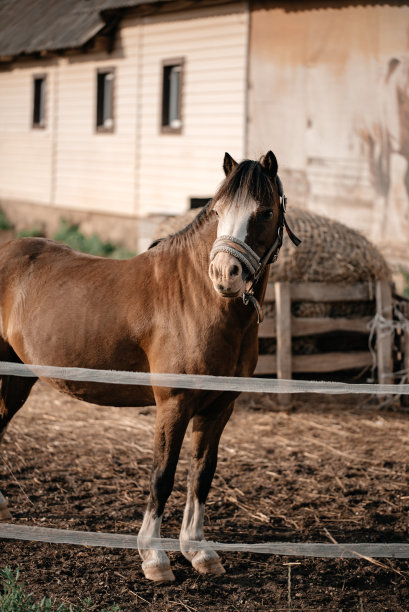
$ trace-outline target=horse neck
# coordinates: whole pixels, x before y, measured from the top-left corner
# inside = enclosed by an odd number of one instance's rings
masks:
[[[211,249],[217,235],[217,221],[212,215],[204,218],[201,222],[194,224],[186,230],[172,237],[169,250],[170,256],[174,255],[176,259],[179,270],[186,273],[197,274],[208,282],[211,287],[211,282],[208,274],[209,258]]]
[[[178,270],[178,280],[186,286],[190,281],[189,288],[196,292],[204,291],[204,304],[213,304],[220,317],[229,321],[233,315],[240,320],[240,325],[246,327],[250,323],[254,323],[257,319],[256,313],[252,306],[244,306],[241,299],[231,299],[222,298],[216,293],[208,273],[210,251],[217,236],[217,220],[213,217],[209,217],[197,226],[193,225],[187,231],[174,236],[171,240],[169,256],[173,259],[174,270]],[[262,304],[267,286],[269,265],[266,270],[254,288],[254,294],[257,300]]]

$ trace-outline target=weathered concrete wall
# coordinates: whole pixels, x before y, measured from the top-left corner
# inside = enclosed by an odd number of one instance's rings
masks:
[[[16,232],[23,230],[40,230],[45,236],[52,238],[59,227],[62,218],[73,224],[77,224],[82,232],[88,236],[95,233],[102,239],[126,247],[130,250],[139,253],[147,249],[155,237],[158,225],[167,218],[163,215],[150,215],[143,218],[138,218],[133,215],[129,216],[99,212],[37,204],[13,199],[0,199],[0,207],[14,226],[14,231],[8,234],[0,231],[2,242],[12,238]]]
[[[409,6],[338,4],[339,9],[329,2],[287,3],[279,8],[275,2],[257,1],[251,15],[249,112],[249,155],[259,155],[271,147],[278,155],[289,196],[300,205],[337,219],[362,231],[379,245],[392,261],[409,261],[408,243],[409,229]]]

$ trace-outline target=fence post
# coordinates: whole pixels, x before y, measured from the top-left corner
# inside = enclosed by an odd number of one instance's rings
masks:
[[[392,328],[387,325],[387,322],[392,320],[392,295],[390,283],[386,280],[376,281],[376,312],[378,316],[378,321],[376,331],[376,340],[377,362],[378,380],[379,384],[388,384],[393,383],[392,343],[393,339],[393,335]]]
[[[291,305],[290,282],[274,282],[275,296],[276,320],[276,340],[277,346],[276,350],[277,368],[277,378],[282,379],[292,379],[292,358],[291,335]]]
[[[403,380],[404,384],[409,382],[409,307],[408,311],[404,311],[405,323],[403,334],[403,340],[401,346],[401,350],[403,354],[403,368],[402,368],[405,372],[405,377]],[[401,406],[405,407],[405,408],[409,407],[409,395],[401,395],[400,400]]]

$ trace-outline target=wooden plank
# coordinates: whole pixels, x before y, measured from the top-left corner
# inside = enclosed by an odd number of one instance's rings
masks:
[[[362,333],[369,333],[368,326],[372,318],[368,317],[356,318],[351,319],[343,317],[323,317],[321,318],[291,317],[291,329],[292,337],[320,334],[338,331],[344,331]],[[272,338],[276,337],[276,322],[274,317],[267,317],[260,326],[259,333],[259,337],[264,338]]]
[[[388,325],[392,318],[392,295],[390,281],[383,280],[376,283],[376,311],[378,320],[376,330],[376,346],[377,360],[378,382],[381,384],[393,383],[393,373],[392,350],[393,334],[392,327]]]
[[[406,370],[406,375],[408,378],[409,370],[409,321],[406,322],[407,325],[404,331],[403,346],[402,346],[404,358],[403,365],[404,370]],[[405,407],[409,407],[409,395],[401,395],[401,405]],[[404,381],[407,383],[409,380]]]
[[[291,301],[333,302],[344,301],[368,301],[375,299],[375,291],[370,283],[355,283],[351,284],[339,283],[291,283]],[[265,301],[274,301],[275,297],[274,290],[274,283],[269,283],[266,292]]]
[[[324,353],[313,355],[304,355],[294,356],[293,361],[293,372],[316,373],[321,373],[363,368],[372,364],[372,358],[369,351],[357,351],[346,353],[339,352],[329,353]]]
[[[292,357],[292,373],[326,373],[352,369],[360,369],[372,365],[372,359],[369,351],[361,352],[355,352],[343,353],[339,352],[315,354],[316,355],[297,355]],[[257,375],[276,374],[276,362],[275,355],[260,355],[255,373]]]
[[[275,283],[276,313],[276,330],[277,346],[276,350],[277,360],[277,377],[281,379],[291,379],[292,371],[291,358],[292,358],[291,335],[291,308],[290,285],[288,282]]]
[[[272,375],[276,373],[277,369],[276,354],[263,354],[259,355],[257,365],[255,371],[255,375]]]
[[[258,334],[259,338],[276,338],[276,321],[275,317],[269,316],[265,316],[264,320],[260,325]]]

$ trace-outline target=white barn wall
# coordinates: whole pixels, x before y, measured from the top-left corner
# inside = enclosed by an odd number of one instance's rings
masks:
[[[57,206],[121,214],[132,214],[134,208],[135,186],[135,153],[136,113],[135,108],[136,86],[136,57],[121,57],[116,51],[112,56],[91,57],[83,58],[75,57],[63,60],[59,69],[58,103],[59,111],[57,140],[58,146],[56,169],[56,185],[55,202]],[[96,90],[97,68],[115,68],[114,93],[114,131],[110,133],[96,132]],[[128,93],[133,90],[133,96]]]
[[[224,7],[202,8],[183,13],[163,15],[142,19],[132,14],[121,22],[113,53],[86,53],[35,62],[16,61],[9,70],[0,70],[0,201],[5,202],[26,202],[53,207],[53,212],[77,211],[134,217],[181,213],[189,207],[189,197],[210,197],[222,178],[222,158],[226,150],[239,159],[244,156],[248,18],[245,2]],[[183,96],[183,129],[181,134],[161,134],[160,127],[162,80],[162,60],[182,56],[185,61]],[[114,133],[100,133],[95,130],[97,68],[115,67],[114,104]],[[47,74],[47,122],[45,130],[31,128],[33,74]],[[150,237],[140,239],[145,247]]]
[[[27,199],[34,202],[50,203],[51,194],[50,190],[51,182],[53,137],[52,133],[53,117],[53,96],[55,68],[51,62],[44,62],[41,66],[33,64],[23,64],[10,71],[0,71],[0,196],[4,198]],[[33,76],[47,73],[46,102],[48,120],[45,129],[32,129],[32,108]]]
[[[225,150],[240,159],[244,156],[246,91],[247,15],[244,2],[234,6],[199,10],[163,18],[155,17],[144,20],[141,47],[141,83],[138,102],[140,110],[140,160],[138,181],[139,193],[137,212],[142,215],[150,213],[183,213],[189,206],[189,197],[210,197],[223,177],[221,166]],[[182,116],[183,126],[181,134],[160,134],[162,60],[184,57],[184,80],[182,104]]]
[[[13,70],[0,72],[0,198],[53,206],[57,208],[131,215],[134,211],[135,191],[136,93],[137,57],[124,58],[120,49],[110,56],[106,54],[61,58],[52,62],[43,61],[36,64],[15,63]],[[115,67],[114,105],[115,109],[115,128],[113,133],[100,133],[96,131],[96,90],[97,68]],[[36,73],[47,76],[46,107],[46,129],[33,129],[31,125],[33,77]]]

